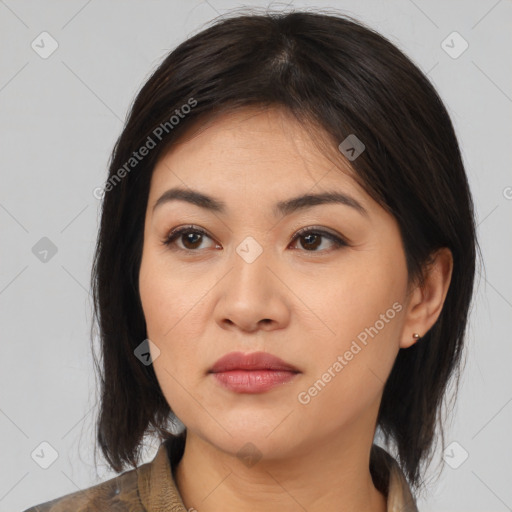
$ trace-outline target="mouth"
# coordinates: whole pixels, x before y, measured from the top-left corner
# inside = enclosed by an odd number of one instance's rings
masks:
[[[294,366],[270,354],[263,352],[244,354],[240,352],[232,352],[218,360],[209,371],[218,383],[229,390],[238,393],[259,393],[267,391],[279,385],[287,383],[297,377],[301,372]]]

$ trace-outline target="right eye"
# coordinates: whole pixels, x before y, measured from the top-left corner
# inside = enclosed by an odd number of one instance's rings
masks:
[[[191,252],[196,252],[201,244],[203,236],[211,239],[205,231],[194,226],[186,226],[172,230],[166,238],[162,241],[163,245],[167,245],[170,249]],[[182,242],[183,248],[178,245],[178,241]],[[220,247],[217,244],[216,247]]]

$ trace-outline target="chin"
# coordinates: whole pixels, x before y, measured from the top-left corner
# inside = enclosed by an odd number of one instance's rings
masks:
[[[220,427],[218,423],[214,421],[209,421],[207,425],[204,423],[197,429],[192,426],[187,429],[192,431],[205,442],[226,453],[235,456],[244,456],[245,452],[252,452],[261,457],[272,458],[279,454],[282,450],[286,451],[286,444],[291,441],[289,430],[279,428],[275,430],[275,425],[279,425],[279,421],[275,422],[274,427],[267,427],[265,422],[255,420],[251,423],[238,421],[229,422],[219,417],[219,422],[224,428]]]

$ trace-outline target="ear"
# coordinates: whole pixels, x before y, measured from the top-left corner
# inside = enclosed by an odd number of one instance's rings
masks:
[[[418,333],[421,338],[431,328],[438,318],[442,310],[449,287],[451,279],[453,267],[453,257],[451,251],[445,247],[434,252],[431,261],[424,270],[424,284],[418,283],[412,291],[410,297],[407,307],[400,343],[400,348],[408,348],[419,340],[413,337],[413,333]]]

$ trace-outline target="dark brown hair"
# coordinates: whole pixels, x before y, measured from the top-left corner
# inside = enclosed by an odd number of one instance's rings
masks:
[[[400,464],[413,488],[423,484],[422,464],[429,464],[436,439],[436,424],[442,426],[441,404],[454,375],[458,378],[474,281],[477,248],[473,204],[455,132],[445,106],[426,76],[392,43],[372,29],[345,15],[297,11],[286,13],[239,14],[221,19],[182,43],[163,60],[136,97],[123,130],[112,152],[92,273],[95,318],[98,324],[102,355],[100,411],[97,426],[97,441],[109,465],[119,473],[126,463],[137,466],[144,435],[151,433],[168,440],[173,457],[178,460],[183,450],[185,436],[173,433],[174,415],[160,389],[152,365],[143,365],[133,352],[147,336],[138,288],[145,214],[152,171],[160,156],[193,125],[222,113],[248,107],[285,109],[343,159],[336,146],[352,133],[366,145],[363,153],[350,163],[361,186],[397,220],[401,231],[410,280],[420,280],[436,248],[447,247],[452,251],[454,266],[451,282],[441,315],[431,329],[412,347],[400,350],[385,386],[377,423],[387,446],[394,447]],[[135,163],[133,154],[152,139],[154,147]],[[379,476],[371,464],[373,477],[379,482]]]

